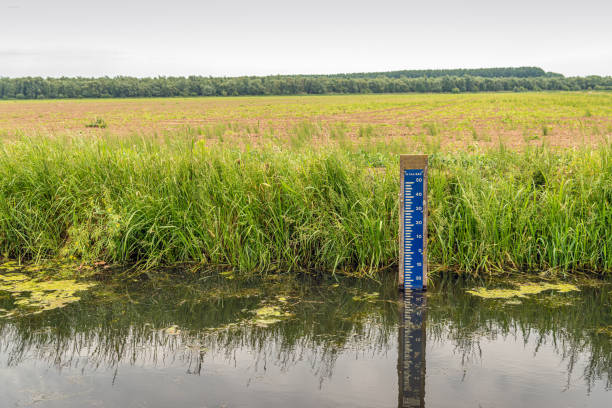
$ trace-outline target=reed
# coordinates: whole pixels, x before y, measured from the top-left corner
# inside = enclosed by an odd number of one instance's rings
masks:
[[[191,261],[204,267],[224,265],[246,274],[309,270],[324,273],[347,273],[372,276],[398,263],[398,179],[397,146],[377,144],[375,149],[357,151],[347,147],[261,147],[254,149],[217,144],[210,146],[183,132],[163,140],[141,137],[51,137],[22,138],[0,144],[0,252],[5,258],[37,260],[72,256],[87,262],[99,260],[117,264],[136,264],[141,270]],[[549,148],[528,148],[518,153],[501,147],[484,152],[433,153],[430,159],[430,202],[429,261],[435,269],[475,275],[509,271],[554,271],[564,273],[583,272],[610,274],[612,262],[612,144],[606,142],[599,147],[556,151]]]

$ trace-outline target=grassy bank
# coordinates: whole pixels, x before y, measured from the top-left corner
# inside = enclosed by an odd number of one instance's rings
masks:
[[[207,266],[228,265],[244,273],[310,269],[328,273],[374,274],[397,263],[398,187],[398,166],[396,152],[348,147],[302,148],[262,147],[252,150],[224,145],[210,146],[180,136],[163,141],[146,138],[32,138],[2,143],[0,151],[0,253],[7,258],[36,259],[73,256],[88,261],[103,260],[110,263],[136,263],[145,268],[182,262],[195,262]],[[473,274],[512,270],[584,271],[608,275],[612,269],[612,143],[596,148],[556,151],[542,147],[515,152],[500,148],[486,152],[436,153],[431,156],[429,255],[433,269]]]

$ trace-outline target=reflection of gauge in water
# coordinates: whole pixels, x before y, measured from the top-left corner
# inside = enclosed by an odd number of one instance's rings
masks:
[[[406,408],[424,408],[426,363],[425,353],[426,343],[426,297],[424,292],[419,290],[406,290],[403,297],[402,308],[400,315],[398,363],[399,407]]]

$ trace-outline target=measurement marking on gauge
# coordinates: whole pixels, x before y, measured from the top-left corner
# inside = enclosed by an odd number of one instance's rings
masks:
[[[400,245],[399,280],[401,289],[423,289],[427,283],[427,241],[427,155],[400,155],[400,185],[401,189],[400,198]]]

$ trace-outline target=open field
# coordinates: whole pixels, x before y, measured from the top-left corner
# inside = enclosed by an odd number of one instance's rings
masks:
[[[510,148],[521,148],[527,145],[546,145],[552,147],[572,147],[600,144],[612,131],[612,92],[550,92],[544,93],[432,94],[352,95],[264,97],[134,99],[26,101],[0,101],[0,138],[13,138],[16,134],[127,135],[163,136],[181,131],[206,138],[211,143],[227,140],[240,144],[294,143],[308,132],[308,137],[320,145],[348,140],[358,144],[369,145],[375,140],[396,145],[401,151],[425,151],[439,148],[468,150],[497,146],[501,143]],[[103,119],[107,128],[85,127],[97,118]]]

